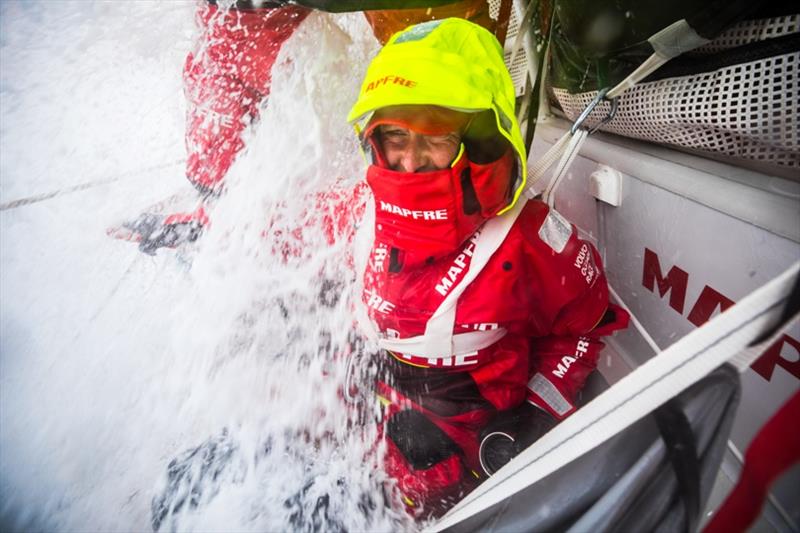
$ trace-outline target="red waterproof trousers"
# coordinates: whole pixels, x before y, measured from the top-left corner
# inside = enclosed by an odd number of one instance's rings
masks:
[[[241,134],[245,127],[257,117],[260,103],[270,93],[271,71],[281,47],[311,10],[298,6],[244,10],[225,10],[203,3],[196,15],[202,32],[196,48],[187,58],[184,69],[184,82],[187,106],[185,143],[188,155],[186,169],[187,178],[200,190],[206,192],[216,190],[243,145]]]

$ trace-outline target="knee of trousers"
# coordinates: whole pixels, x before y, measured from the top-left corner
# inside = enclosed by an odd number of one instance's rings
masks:
[[[465,467],[461,451],[457,445],[446,433],[419,411],[408,409],[392,414],[385,423],[386,448],[385,465],[387,474],[394,479],[405,503],[411,513],[417,516],[440,515],[454,504],[478,483],[475,476]]]

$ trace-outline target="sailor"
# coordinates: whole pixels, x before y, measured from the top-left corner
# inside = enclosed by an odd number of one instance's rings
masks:
[[[371,62],[350,116],[369,161],[366,179],[375,199],[374,240],[363,280],[363,299],[370,321],[364,327],[378,338],[383,370],[376,389],[385,408],[380,430],[386,441],[385,467],[414,516],[439,515],[522,449],[576,409],[576,397],[597,363],[603,336],[627,326],[628,314],[609,303],[606,279],[599,254],[593,245],[579,237],[575,227],[541,201],[525,198],[526,152],[514,111],[515,93],[500,44],[489,31],[464,19],[451,18],[414,25],[394,35]]]

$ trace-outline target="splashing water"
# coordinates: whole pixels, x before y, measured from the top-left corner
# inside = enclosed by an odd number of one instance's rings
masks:
[[[105,226],[183,184],[179,164],[136,173],[150,163],[181,158],[180,67],[190,44],[193,4],[87,4],[32,5],[46,13],[38,18],[21,3],[3,6],[3,59],[28,48],[26,59],[4,67],[0,91],[18,105],[3,105],[2,151],[13,155],[4,164],[2,204],[30,193],[58,189],[109,173],[107,165],[136,175],[2,213],[2,411],[0,463],[0,521],[4,526],[62,530],[143,530],[151,528],[151,512],[161,530],[393,530],[412,527],[407,518],[384,494],[385,480],[377,465],[372,405],[346,406],[341,393],[355,326],[359,253],[367,243],[370,220],[361,222],[354,238],[348,223],[331,233],[331,220],[358,221],[364,199],[353,193],[365,170],[346,117],[366,65],[376,46],[362,17],[312,14],[283,48],[274,69],[271,95],[227,179],[227,191],[210,210],[212,225],[195,248],[178,254],[162,251],[153,259],[140,254],[132,245],[105,238]],[[75,44],[61,51],[62,73],[83,64],[84,76],[60,77],[61,89],[54,89],[53,70],[23,77],[23,71],[54,59],[60,43],[36,42],[45,33]],[[49,90],[53,109],[69,104],[68,117],[86,115],[80,136],[58,113],[34,107]],[[97,119],[98,103],[107,96],[111,108],[130,106],[122,124]],[[29,145],[33,136],[50,140],[37,157]]]

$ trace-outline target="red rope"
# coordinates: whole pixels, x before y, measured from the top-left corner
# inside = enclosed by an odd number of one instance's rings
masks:
[[[797,422],[800,418],[800,390],[772,416],[772,417],[761,429],[748,447],[742,472],[736,485],[722,506],[703,531],[703,533],[723,533],[744,532],[755,520],[759,515],[770,486],[780,474],[800,460],[800,431],[797,426]]]

